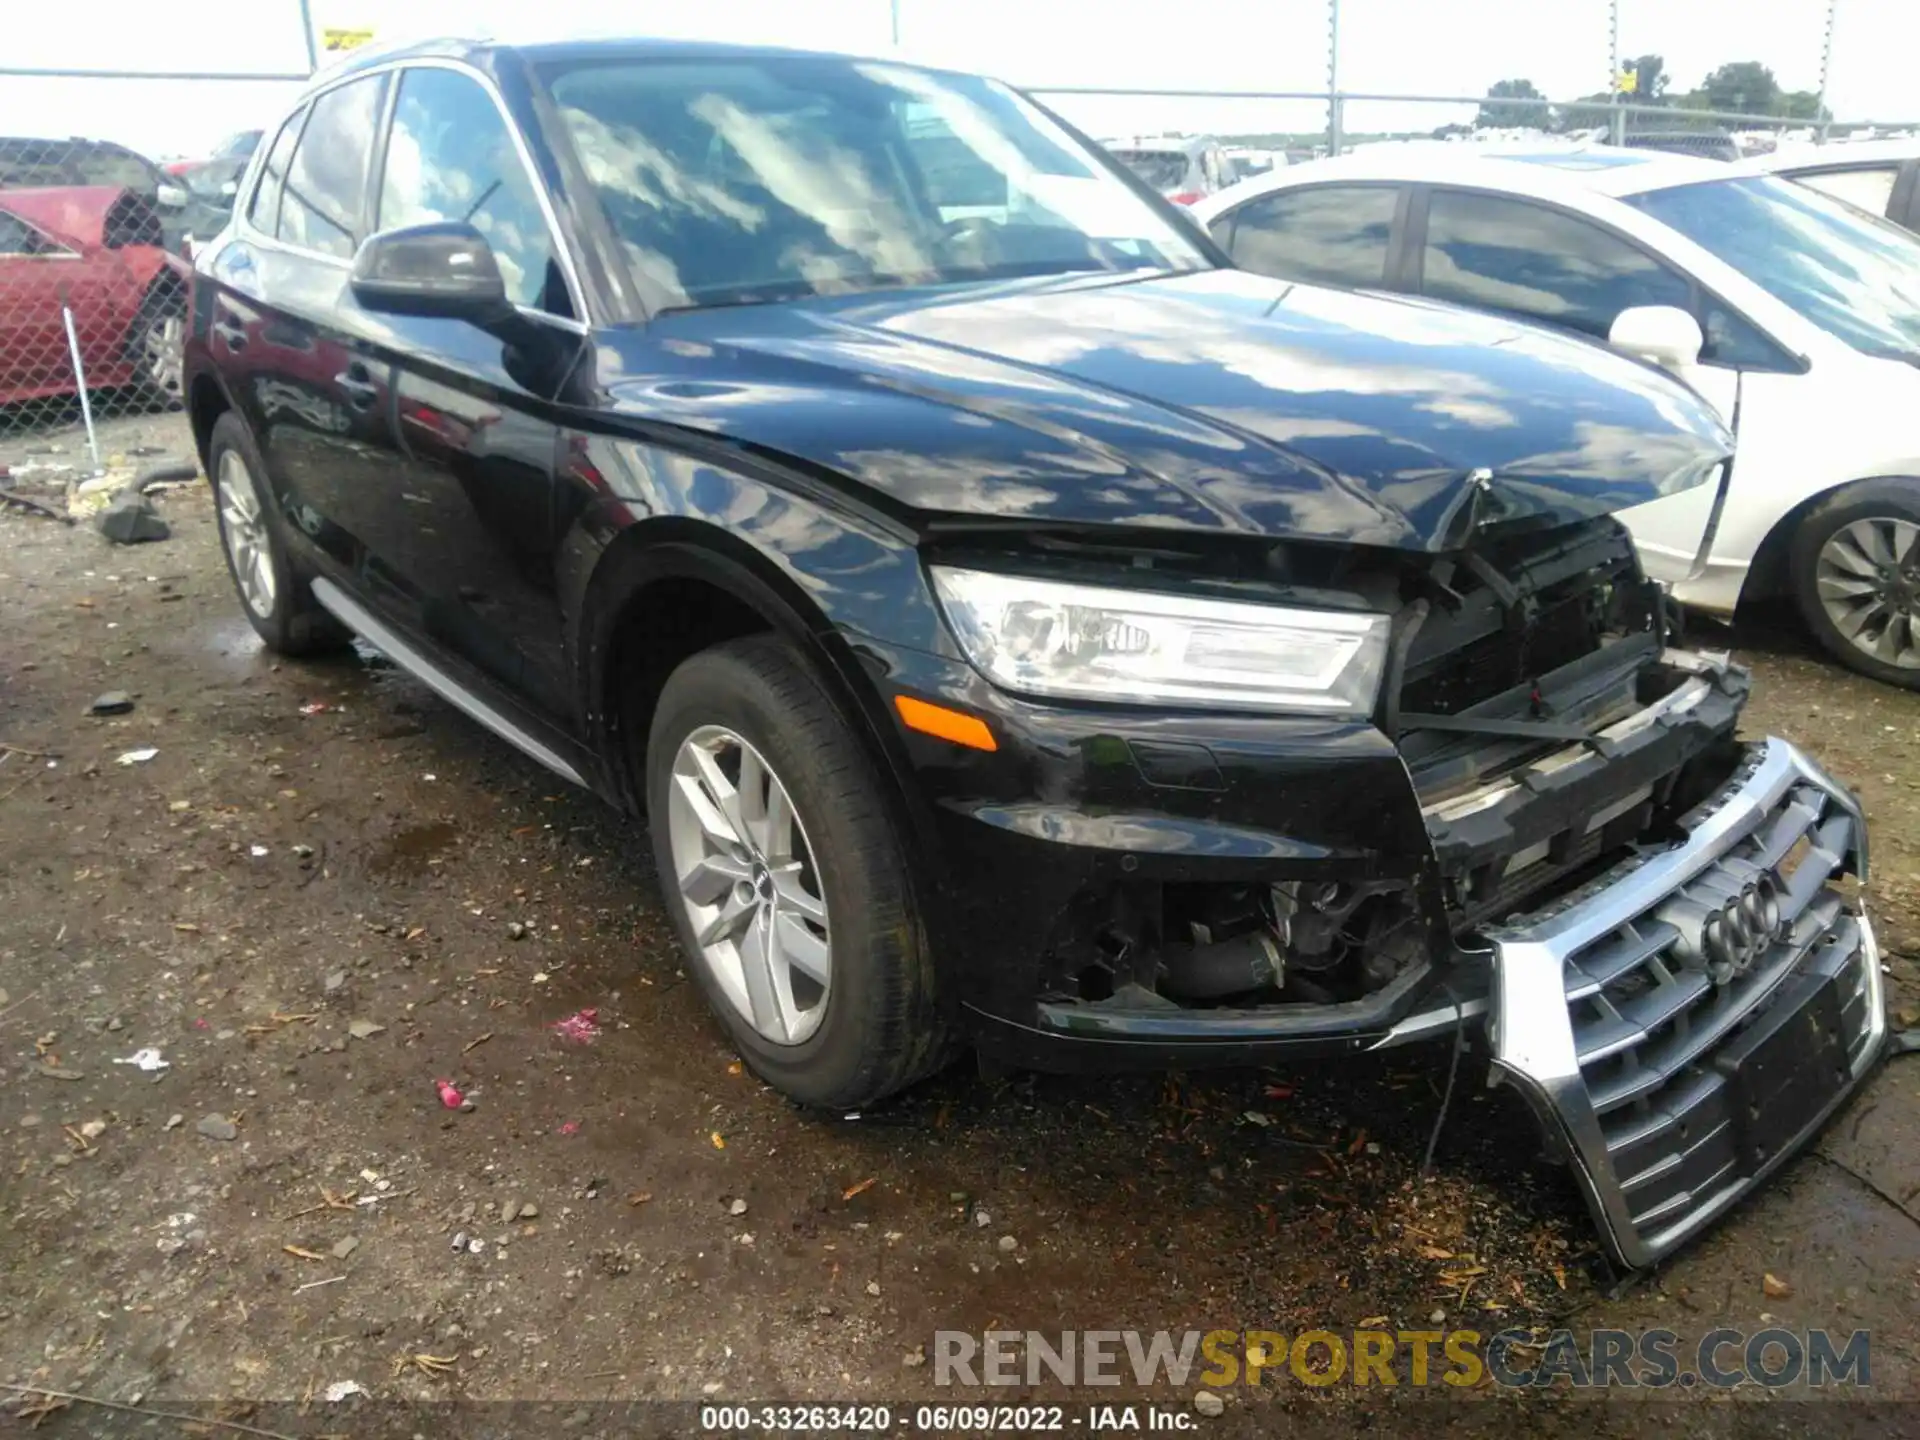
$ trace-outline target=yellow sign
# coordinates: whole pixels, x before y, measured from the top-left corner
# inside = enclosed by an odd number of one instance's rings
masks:
[[[323,48],[329,52],[343,52],[357,48],[371,41],[374,36],[374,31],[367,29],[350,29],[328,28],[322,31]]]
[[[1637,71],[1633,69],[1627,69],[1620,72],[1617,81],[1617,89],[1619,93],[1628,94],[1637,92]]]

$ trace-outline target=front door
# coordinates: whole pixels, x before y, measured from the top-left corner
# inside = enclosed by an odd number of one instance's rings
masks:
[[[476,78],[452,67],[420,66],[402,71],[376,190],[375,230],[446,220],[472,223],[488,240],[519,315],[491,331],[457,319],[373,316],[369,332],[390,367],[402,502],[387,511],[395,523],[382,535],[383,555],[406,575],[418,596],[417,622],[424,633],[559,721],[570,711],[561,614],[554,575],[554,470],[559,431],[552,403],[585,341],[545,213],[502,110]]]

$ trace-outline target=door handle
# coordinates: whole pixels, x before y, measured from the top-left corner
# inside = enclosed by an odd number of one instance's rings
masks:
[[[364,366],[356,362],[346,370],[335,376],[335,382],[346,394],[351,405],[358,410],[371,407],[377,398],[380,389]]]

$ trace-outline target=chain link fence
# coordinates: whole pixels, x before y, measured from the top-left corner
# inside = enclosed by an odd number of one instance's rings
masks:
[[[99,140],[0,136],[0,430],[18,431],[175,408],[181,400],[181,359],[191,239],[214,234],[225,218],[222,203],[126,147]]]

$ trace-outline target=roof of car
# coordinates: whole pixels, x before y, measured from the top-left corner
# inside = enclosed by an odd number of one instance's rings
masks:
[[[1430,141],[1371,144],[1341,156],[1307,162],[1251,178],[1212,198],[1211,209],[1267,191],[1334,179],[1408,183],[1418,181],[1487,187],[1542,198],[1567,197],[1571,192],[1621,197],[1699,181],[1725,178],[1736,170],[1731,163],[1666,152],[1593,145],[1485,147],[1453,142]]]
[[[409,59],[471,59],[490,52],[509,51],[535,61],[620,58],[821,58],[833,52],[688,39],[675,39],[614,33],[559,33],[548,26],[523,39],[509,32],[483,36],[478,35],[414,38],[359,47],[314,78],[330,81],[348,73]]]
[[[1832,142],[1825,144],[1800,143],[1780,149],[1766,155],[1753,157],[1754,166],[1769,173],[1785,173],[1864,165],[1897,163],[1920,156],[1920,136],[1903,138],[1862,141]]]

